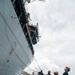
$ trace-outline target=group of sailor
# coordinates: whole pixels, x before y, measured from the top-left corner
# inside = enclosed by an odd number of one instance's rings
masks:
[[[70,67],[65,67],[64,71],[66,71],[61,75],[69,75],[68,72],[70,71]],[[38,71],[38,75],[44,75],[42,71],[42,69],[39,73]],[[59,73],[60,72],[56,71],[55,70],[54,75],[59,75]],[[49,70],[48,69],[48,74],[46,75],[51,75],[51,71]]]

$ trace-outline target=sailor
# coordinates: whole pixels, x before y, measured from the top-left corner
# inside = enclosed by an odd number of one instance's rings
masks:
[[[55,70],[54,75],[58,75],[59,73],[60,72],[56,71]]]
[[[51,75],[51,71],[49,70],[48,69],[48,74],[46,75]]]
[[[26,13],[26,15],[28,22],[31,21],[30,14],[31,13]]]
[[[70,75],[67,73],[71,70],[70,69],[69,67],[65,67],[64,71],[65,70],[66,71],[62,74],[65,75]]]
[[[39,72],[37,73],[40,75],[44,75],[42,71],[42,70]]]

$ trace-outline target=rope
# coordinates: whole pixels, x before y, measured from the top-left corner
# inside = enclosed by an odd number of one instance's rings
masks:
[[[35,61],[40,70],[41,70],[41,68],[38,63],[36,59],[34,58]]]

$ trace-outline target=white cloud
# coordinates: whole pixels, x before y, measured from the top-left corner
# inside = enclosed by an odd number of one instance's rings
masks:
[[[38,42],[36,46],[34,46],[35,52],[35,56],[40,66],[44,71],[44,73],[47,73],[47,70],[50,69],[51,69],[52,73],[56,70],[57,70],[62,74],[64,70],[63,70],[65,66],[70,66],[72,68],[70,74],[74,74],[75,73],[74,71],[75,67],[73,66],[75,66],[74,61],[75,63],[75,45],[74,47],[75,43],[75,1],[73,0],[46,0],[46,2],[45,3],[36,2],[29,4],[29,12],[31,13],[31,17],[34,23],[39,23],[40,35],[42,35],[39,42]],[[30,67],[35,69],[33,65]]]

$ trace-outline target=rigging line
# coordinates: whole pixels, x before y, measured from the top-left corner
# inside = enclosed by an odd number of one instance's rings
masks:
[[[33,59],[34,68],[38,70],[34,61]]]
[[[15,35],[9,26],[4,17],[1,13],[0,11],[0,14],[6,23],[6,24],[10,30],[17,41],[21,47],[25,54],[26,54],[30,61],[31,63],[31,61],[28,55],[25,51],[21,44],[20,43]]]
[[[35,60],[35,56],[34,59],[36,62],[40,70],[41,70],[41,68],[38,63],[36,59]]]

